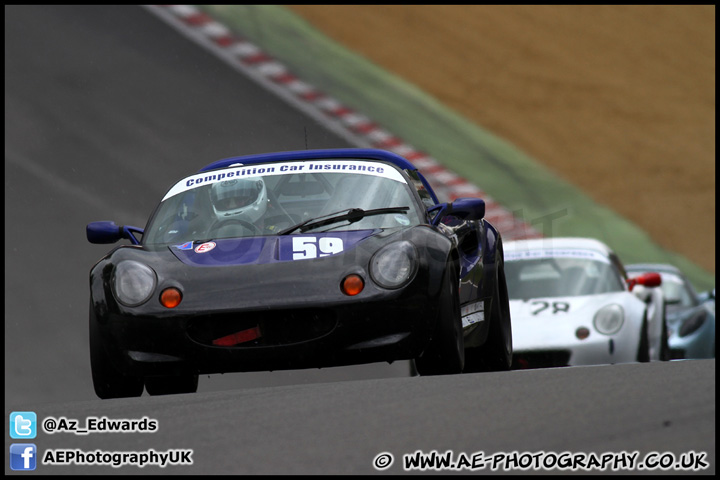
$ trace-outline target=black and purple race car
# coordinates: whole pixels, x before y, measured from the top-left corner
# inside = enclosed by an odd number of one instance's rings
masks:
[[[102,221],[87,225],[87,239],[92,243],[113,243],[126,238],[131,244],[116,247],[94,265],[90,273],[90,349],[94,389],[100,398],[141,396],[144,387],[150,395],[195,392],[199,374],[313,368],[412,359],[419,375],[510,369],[512,354],[512,332],[503,263],[502,236],[484,217],[485,203],[475,197],[440,204],[427,181],[409,161],[389,151],[370,149],[329,149],[284,152],[228,158],[211,164],[174,184],[162,199],[144,229]]]

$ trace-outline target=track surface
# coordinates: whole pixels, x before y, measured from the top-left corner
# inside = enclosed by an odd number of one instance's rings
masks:
[[[140,226],[170,184],[202,165],[229,156],[267,151],[352,146],[189,42],[139,6],[5,6],[5,216],[5,382],[6,432],[10,411],[36,410],[39,420],[49,416],[84,419],[89,416],[158,419],[160,430],[151,434],[40,435],[33,441],[41,452],[51,448],[130,450],[193,449],[194,466],[170,467],[38,466],[37,474],[136,473],[373,473],[373,456],[387,450],[397,457],[389,472],[401,473],[400,456],[417,450],[445,452],[621,452],[707,452],[710,468],[702,473],[714,472],[715,360],[453,376],[440,378],[407,378],[407,364],[381,365],[326,370],[203,377],[198,394],[100,402],[92,392],[87,344],[88,270],[108,249],[86,243],[84,228],[93,219]],[[6,473],[11,473],[7,456],[11,439],[6,436]]]

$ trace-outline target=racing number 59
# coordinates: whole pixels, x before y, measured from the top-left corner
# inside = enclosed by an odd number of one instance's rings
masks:
[[[323,237],[319,238],[313,237],[293,237],[293,260],[315,258],[335,254],[343,251],[344,246],[341,238],[331,237]]]

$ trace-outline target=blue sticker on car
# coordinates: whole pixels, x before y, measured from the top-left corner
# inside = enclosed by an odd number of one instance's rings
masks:
[[[193,248],[193,241],[191,241],[184,243],[185,244],[175,246],[177,249],[182,250],[192,250]]]

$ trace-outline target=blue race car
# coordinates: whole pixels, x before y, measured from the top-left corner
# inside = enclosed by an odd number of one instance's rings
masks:
[[[150,395],[196,392],[200,374],[310,368],[412,359],[417,372],[424,375],[511,369],[512,335],[500,233],[484,219],[485,205],[482,199],[464,198],[440,204],[427,181],[409,161],[391,152],[373,149],[329,149],[272,153],[229,158],[212,163],[170,187],[143,229],[104,221],[87,225],[88,241],[106,245],[126,238],[131,245],[116,246],[90,269],[90,350],[94,389],[100,398],[140,396],[145,388]]]
[[[690,281],[679,269],[672,265],[666,264],[634,264],[625,266],[629,276],[634,276],[651,271],[660,273],[662,280],[662,290],[665,298],[667,319],[669,336],[668,340],[672,359],[688,359],[715,358],[715,324],[714,289],[703,294],[698,294]]]

